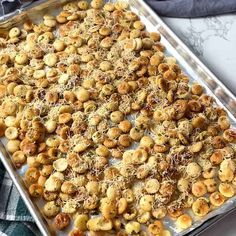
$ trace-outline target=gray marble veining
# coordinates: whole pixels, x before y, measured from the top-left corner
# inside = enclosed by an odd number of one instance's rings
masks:
[[[164,20],[172,29],[185,43],[211,70],[211,71],[217,75],[234,94],[236,94],[236,26],[236,14],[230,14],[221,16],[192,19],[184,19],[168,18],[164,18]]]

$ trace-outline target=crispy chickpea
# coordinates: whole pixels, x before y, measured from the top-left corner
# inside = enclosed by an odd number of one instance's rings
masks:
[[[67,159],[63,158],[60,158],[56,160],[53,162],[53,167],[56,171],[61,172],[65,171],[67,169],[68,165]]]
[[[145,196],[141,197],[139,204],[141,209],[145,211],[151,211],[154,200],[153,196],[151,195],[143,195]]]
[[[217,183],[215,179],[209,178],[205,180],[204,179],[204,183],[206,187],[208,192],[210,193],[215,192],[217,187]]]
[[[110,48],[111,47],[113,43],[113,39],[112,38],[108,36],[108,37],[105,38],[101,41],[100,46],[103,48]]]
[[[152,210],[152,214],[154,218],[159,219],[161,219],[165,217],[167,213],[167,211],[166,207],[162,206],[161,206],[157,208]]]
[[[40,175],[40,177],[38,179],[37,184],[43,187],[44,187],[45,183],[47,179],[45,176]]]
[[[90,95],[89,91],[85,89],[82,87],[81,87],[75,91],[75,95],[79,101],[84,102],[88,101],[90,97]]]
[[[234,196],[235,192],[235,191],[232,185],[227,183],[220,183],[219,188],[219,192],[225,197],[230,198]]]
[[[20,65],[24,65],[27,64],[28,60],[28,57],[26,53],[21,53],[17,54],[15,58],[15,62]]]
[[[5,135],[7,139],[12,140],[13,139],[17,139],[18,135],[18,129],[15,127],[8,127],[5,131]]]
[[[46,99],[48,103],[56,103],[57,102],[59,97],[58,98],[58,93],[55,91],[48,91],[45,96]]]
[[[70,181],[65,181],[61,186],[61,191],[64,193],[68,194],[72,194],[76,192],[76,186]]]
[[[120,121],[120,122],[118,126],[121,131],[125,133],[127,133],[131,130],[132,126],[132,123],[128,120],[124,120]]]
[[[86,185],[86,189],[88,193],[88,194],[93,195],[93,194],[97,195],[99,192],[99,183],[96,181],[89,181]]]
[[[103,0],[92,0],[91,3],[91,7],[95,9],[100,9],[103,5],[104,4]]]
[[[190,183],[188,179],[182,178],[180,179],[179,179],[177,183],[177,187],[180,192],[187,192],[188,191],[190,187]]]
[[[117,127],[113,127],[109,129],[107,133],[107,136],[111,139],[117,139],[121,134],[121,130]]]
[[[111,69],[112,65],[109,61],[102,61],[100,64],[100,69],[103,71],[107,71]]]
[[[133,127],[130,131],[130,137],[135,141],[139,141],[143,136],[144,135],[144,131],[139,128],[135,127]]]
[[[60,124],[65,124],[69,122],[70,120],[71,122],[72,116],[70,113],[63,113],[59,115],[59,119],[58,120]]]
[[[16,151],[12,156],[13,163],[17,166],[19,165],[20,166],[26,163],[26,158],[25,154],[21,151]]]
[[[8,115],[13,115],[15,114],[17,110],[17,106],[14,102],[10,101],[4,101],[2,104],[2,108],[5,114]]]
[[[154,142],[152,138],[148,136],[143,136],[140,141],[140,146],[143,147],[152,148],[154,146]]]
[[[223,136],[223,137],[227,142],[234,143],[236,142],[236,131],[232,129],[228,129],[224,131]]]
[[[150,194],[154,194],[157,193],[160,187],[160,184],[158,180],[156,179],[150,179],[146,182],[145,186],[145,190]]]
[[[192,224],[192,219],[189,215],[185,214],[182,215],[178,217],[176,222],[177,226],[181,229],[185,229],[189,228]]]
[[[60,190],[61,186],[61,180],[59,178],[50,176],[49,180],[48,178],[47,181],[45,183],[45,189],[50,192],[56,192]]]
[[[56,39],[53,44],[53,45],[55,49],[55,50],[59,52],[64,50],[65,48],[65,44],[62,40]]]
[[[150,38],[154,41],[156,42],[161,40],[161,35],[159,33],[155,32],[151,32],[150,34]]]
[[[132,158],[135,163],[140,164],[145,162],[148,158],[148,154],[146,150],[142,148],[138,148],[140,149],[135,150],[133,154],[133,157]]]
[[[153,223],[148,225],[148,232],[152,235],[157,235],[161,233],[162,232],[163,232],[164,227],[161,221],[154,221]]]
[[[217,173],[216,174],[216,169],[214,168],[209,168],[205,170],[202,172],[203,177],[206,178],[206,179],[215,177]]]
[[[127,200],[125,199],[127,198],[121,198],[118,200],[117,207],[118,214],[123,214],[127,208],[128,204]]]
[[[210,160],[213,165],[217,165],[221,163],[223,160],[223,156],[221,151],[219,150],[220,151],[216,151],[211,155]]]
[[[201,168],[196,162],[192,162],[188,164],[187,167],[186,171],[189,176],[195,178],[199,177],[201,174]]]
[[[14,140],[9,140],[7,143],[6,148],[10,153],[14,153],[20,149],[20,140],[16,140],[18,139]]]
[[[218,119],[218,123],[221,129],[224,130],[231,128],[230,127],[230,122],[227,116],[220,116]]]
[[[125,229],[128,234],[136,234],[140,232],[141,228],[141,227],[140,223],[133,221],[130,222],[125,225]]]
[[[234,172],[236,170],[236,166],[234,161],[230,159],[226,159],[222,161],[220,165],[220,170],[223,171],[232,170]]]
[[[48,218],[52,218],[56,216],[58,213],[60,209],[56,204],[54,201],[49,201],[51,202],[47,202],[44,206],[43,211],[44,215]]]
[[[44,57],[44,62],[47,66],[51,67],[55,66],[56,62],[57,64],[58,59],[56,54],[54,53],[48,53],[50,54],[46,54]]]
[[[11,29],[10,29],[9,33],[9,37],[12,38],[18,37],[20,34],[21,33],[19,28],[15,27]]]
[[[115,111],[111,113],[110,116],[111,121],[115,123],[119,123],[123,121],[124,117],[124,114],[120,111]]]
[[[54,223],[55,225],[58,230],[63,230],[69,226],[70,222],[70,216],[66,213],[59,213],[55,218]]]
[[[109,149],[105,146],[101,145],[95,150],[97,155],[104,157],[109,157],[110,153]]]
[[[77,215],[74,221],[74,224],[77,229],[82,231],[86,231],[87,229],[87,225],[86,227],[87,222],[89,219],[88,215],[84,214],[81,214]]]
[[[233,180],[234,176],[234,172],[230,169],[223,169],[225,170],[221,170],[219,171],[219,175],[218,175],[220,180],[223,182],[231,182]]]
[[[107,2],[104,6],[104,10],[110,12],[112,12],[115,8],[114,4],[111,2]]]
[[[209,198],[212,205],[216,207],[218,207],[222,205],[225,201],[225,197],[219,192],[215,192],[211,194]]]
[[[205,216],[210,210],[209,204],[208,203],[205,198],[198,198],[194,203],[193,201],[192,207],[193,213],[198,216],[201,217]]]
[[[207,189],[203,181],[199,181],[195,182],[192,186],[192,192],[194,196],[199,197],[200,197],[206,194],[207,193]]]
[[[31,186],[30,184],[29,191],[30,195],[33,197],[37,198],[41,196],[42,196],[43,192],[43,187],[41,185],[37,184],[32,184]]]
[[[203,87],[199,84],[196,83],[192,85],[191,92],[196,95],[201,95],[203,92]]]
[[[29,167],[31,168],[28,168],[25,174],[25,178],[27,182],[32,183],[38,182],[37,181],[40,175],[40,173],[38,169],[34,167]]]
[[[124,81],[120,83],[119,83],[117,87],[117,89],[118,93],[123,94],[121,95],[128,94],[129,93],[131,88],[130,89],[130,85],[126,82]]]
[[[115,218],[115,217],[117,214],[117,208],[115,203],[114,200],[112,200],[108,198],[102,198],[101,201],[100,209],[102,214],[104,217],[104,218],[109,220],[110,219]]]
[[[132,144],[132,140],[129,135],[125,134],[123,134],[119,137],[118,141],[120,145],[124,147],[128,147]]]
[[[194,153],[198,153],[202,148],[203,147],[203,143],[201,142],[197,142],[193,144],[190,146],[190,151]]]

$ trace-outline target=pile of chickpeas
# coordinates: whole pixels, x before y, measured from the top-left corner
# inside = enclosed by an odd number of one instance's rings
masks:
[[[189,228],[195,220],[191,218],[190,210],[198,217],[203,217],[235,195],[236,180],[235,176],[236,170],[235,154],[236,132],[230,128],[230,122],[225,111],[214,104],[213,98],[204,93],[204,88],[196,82],[190,86],[188,77],[184,74],[174,58],[165,56],[160,34],[155,32],[149,33],[137,15],[130,10],[125,2],[105,3],[101,0],[92,0],[90,4],[84,0],[66,4],[57,16],[45,15],[39,25],[27,20],[21,28],[13,27],[6,38],[1,38],[0,65],[0,134],[8,139],[6,147],[16,167],[20,168],[27,164],[24,180],[32,198],[41,198],[46,201],[42,211],[46,218],[53,219],[55,227],[60,230],[73,226],[70,236],[82,236],[88,231],[93,235],[113,234],[119,236],[138,235],[168,236],[172,234],[163,223],[163,219],[167,217],[176,220],[176,229],[183,230]]]

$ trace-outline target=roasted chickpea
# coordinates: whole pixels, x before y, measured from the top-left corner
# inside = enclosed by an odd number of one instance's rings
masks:
[[[29,192],[32,197],[37,197],[35,198],[42,196],[43,192],[43,187],[41,185],[37,184],[32,184],[31,186],[30,184],[29,191]]]
[[[43,211],[44,215],[48,218],[52,218],[56,216],[58,213],[60,209],[56,204],[54,201],[49,201],[51,202],[47,202],[44,206]]]
[[[189,215],[185,214],[182,215],[178,217],[176,222],[177,226],[181,229],[185,229],[189,228],[192,224],[192,219]]]
[[[194,196],[199,197],[200,197],[206,194],[207,193],[207,189],[203,181],[199,181],[195,182],[192,186],[192,192]]]
[[[66,213],[59,213],[55,218],[54,223],[55,225],[58,230],[63,230],[69,226],[70,222],[70,216]]]
[[[76,216],[74,223],[75,226],[78,230],[85,231],[87,230],[87,225],[86,227],[87,222],[89,219],[88,215],[84,214],[80,214]]]
[[[191,92],[196,95],[201,95],[203,92],[203,87],[199,84],[196,83],[192,85]]]
[[[209,199],[210,199],[211,204],[216,207],[217,207],[221,206],[224,202],[225,201],[225,197],[219,192],[215,192],[211,194]]]
[[[111,121],[115,123],[119,123],[123,121],[124,117],[123,113],[120,111],[115,111],[111,113],[110,116]],[[121,130],[123,131],[122,128]]]

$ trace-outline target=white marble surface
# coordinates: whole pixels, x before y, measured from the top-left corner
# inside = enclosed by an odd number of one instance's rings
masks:
[[[170,27],[185,43],[208,67],[236,96],[236,14],[235,14],[221,16],[201,18],[197,19],[185,19],[167,18],[163,18],[164,20]],[[231,214],[200,235],[202,236],[236,236],[236,211]]]
[[[236,14],[226,15],[214,17],[210,17],[195,19],[184,19],[168,18],[164,18],[164,20],[172,29],[189,47],[208,67],[214,74],[218,76],[232,92],[236,95]]]

